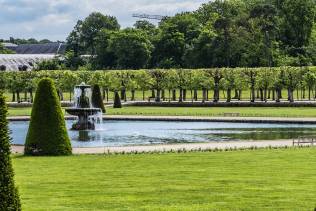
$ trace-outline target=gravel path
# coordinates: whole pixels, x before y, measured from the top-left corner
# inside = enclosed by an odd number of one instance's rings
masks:
[[[135,152],[157,152],[184,150],[184,149],[188,151],[193,150],[200,150],[198,149],[205,150],[217,149],[238,148],[236,149],[245,148],[250,148],[255,147],[259,148],[272,147],[284,147],[288,146],[289,147],[293,146],[293,140],[279,140],[277,141],[255,141],[241,142],[243,141],[235,142],[216,142],[208,143],[186,144],[162,145],[140,146],[115,147],[110,147],[88,148],[74,148],[73,151],[74,154],[96,154],[115,153],[119,153],[126,152],[124,153]],[[22,146],[12,146],[12,152],[15,154],[19,154],[23,153],[24,147]]]

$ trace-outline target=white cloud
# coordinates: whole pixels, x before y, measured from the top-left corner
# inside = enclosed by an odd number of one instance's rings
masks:
[[[1,28],[0,33],[0,38],[7,38],[11,36],[16,37],[27,38],[34,37],[38,39],[48,38],[54,40],[64,40],[69,32],[70,32],[78,19],[83,19],[92,12],[97,11],[109,15],[116,16],[119,22],[122,27],[132,26],[136,19],[132,18],[132,13],[143,13],[165,15],[173,15],[178,12],[195,10],[203,3],[207,2],[209,0],[122,0],[39,0],[0,0],[0,6],[1,10],[0,17],[0,24]]]

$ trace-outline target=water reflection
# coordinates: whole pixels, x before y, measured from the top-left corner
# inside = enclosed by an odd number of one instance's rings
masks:
[[[191,122],[165,122],[143,121],[106,121],[102,127],[95,131],[68,131],[73,147],[89,147],[112,146],[148,145],[157,144],[184,143],[210,142],[214,141],[263,140],[294,139],[303,136],[316,136],[316,125],[275,124],[261,124],[239,123],[231,123]],[[26,134],[29,122],[10,122],[10,129],[12,130],[13,144],[24,144]],[[67,121],[67,127],[71,128],[72,121]]]

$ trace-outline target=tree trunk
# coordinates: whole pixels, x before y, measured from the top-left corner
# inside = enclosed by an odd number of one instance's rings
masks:
[[[276,102],[279,103],[280,101],[280,92],[281,90],[280,89],[276,89]]]
[[[207,99],[207,91],[208,90],[204,89],[202,91],[202,101],[204,104]]]
[[[125,88],[122,88],[121,91],[121,100],[124,100],[125,98],[125,94],[126,96],[125,92]]]
[[[153,90],[152,88],[152,94],[151,98],[155,98],[156,97],[155,92],[154,88]]]
[[[254,83],[253,85],[252,83],[251,92],[251,102],[254,103],[256,98],[255,93]]]
[[[156,98],[156,102],[161,102],[161,98],[160,95],[161,97],[160,93],[161,95],[161,90],[159,89],[158,88]]]
[[[106,97],[105,88],[103,88],[102,91],[103,97],[103,99],[104,101]]]
[[[132,90],[131,93],[132,94],[131,101],[135,101],[135,90]]]
[[[142,91],[143,101],[145,101],[145,91],[144,90]]]
[[[264,101],[263,91],[264,90],[260,89],[260,100],[263,101]]]
[[[282,98],[282,89],[278,89],[278,90],[277,94],[278,96],[277,99],[278,97],[278,102],[280,102]]]
[[[227,92],[227,102],[231,102],[231,89],[228,89]],[[236,94],[236,93],[235,92],[235,94]]]
[[[192,89],[190,90],[191,96],[191,100],[193,104],[194,101],[193,90]]]
[[[311,100],[311,89],[312,88],[308,87],[308,98],[310,102]]]
[[[17,100],[19,104],[21,101],[20,96],[20,92],[19,91],[15,92],[17,93]]]
[[[233,99],[238,99],[239,97],[239,90],[237,89],[235,89],[235,97],[234,95]]]
[[[267,89],[264,89],[264,101],[267,102]]]
[[[33,90],[29,90],[30,97],[30,101],[32,104],[34,99],[33,96]]]
[[[171,90],[169,88],[168,93],[169,103],[171,100]]]
[[[185,89],[183,89],[183,101],[186,101],[187,99],[187,90]]]
[[[183,102],[183,89],[180,89],[179,98],[179,102]]]
[[[15,102],[16,101],[16,97],[15,92],[12,92],[12,102]]]
[[[165,101],[165,90],[163,88],[162,92],[162,96],[161,96],[163,101]]]
[[[197,101],[198,99],[198,91],[196,90],[194,90],[194,100]]]
[[[241,101],[242,99],[242,90],[239,90],[238,100]]]
[[[255,98],[259,99],[260,97],[260,92],[257,88],[257,97]]]
[[[172,90],[172,101],[176,101],[176,90],[174,90],[176,89]]]
[[[289,100],[292,104],[294,101],[294,90],[290,89],[289,90]]]
[[[214,101],[215,103],[219,102],[219,88],[218,84],[215,84],[214,91]]]
[[[209,90],[206,90],[206,101],[209,101]]]

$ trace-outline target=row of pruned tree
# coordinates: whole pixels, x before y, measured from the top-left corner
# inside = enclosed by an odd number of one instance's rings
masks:
[[[132,101],[136,100],[136,92],[141,90],[143,100],[145,100],[145,92],[150,91],[157,102],[164,100],[177,101],[181,102],[189,100],[196,101],[200,99],[204,102],[209,100],[209,93],[213,93],[213,102],[219,102],[222,91],[227,102],[229,102],[234,98],[237,100],[243,100],[246,92],[251,102],[258,100],[264,101],[273,100],[277,102],[285,98],[284,93],[287,93],[287,98],[289,102],[294,102],[296,92],[298,98],[309,100],[314,100],[316,97],[316,67],[280,67],[278,68],[228,68],[206,69],[176,69],[164,70],[160,69],[150,70],[119,70],[97,71],[49,71],[27,72],[0,72],[0,82],[1,88],[13,93],[12,97],[12,101],[22,101],[21,93],[29,97],[32,102],[34,92],[40,79],[48,77],[54,80],[59,91],[59,95],[63,101],[63,92],[68,92],[72,94],[74,86],[82,82],[102,87],[104,100],[109,101],[109,92],[120,92],[121,99],[127,101],[127,92],[130,92]]]

